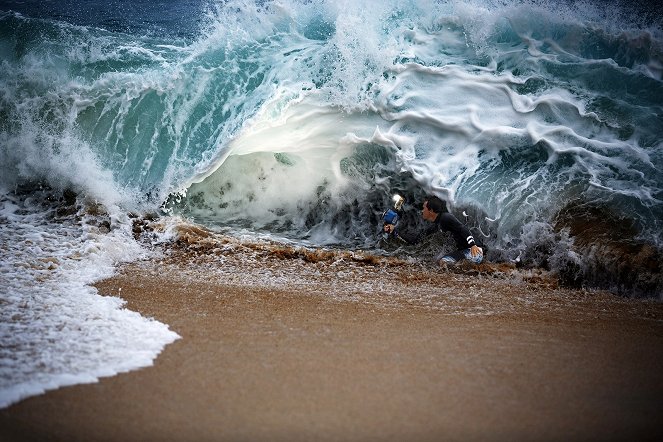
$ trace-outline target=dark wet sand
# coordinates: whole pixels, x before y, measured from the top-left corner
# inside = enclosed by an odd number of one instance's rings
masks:
[[[0,411],[0,441],[56,440],[69,441],[324,441],[533,440],[663,440],[663,306],[660,302],[627,300],[609,294],[560,289],[549,282],[491,271],[454,273],[388,260],[370,263],[327,256],[318,261],[272,251],[241,251],[216,247],[172,255],[123,267],[117,276],[96,285],[102,294],[122,295],[131,309],[170,325],[183,338],[166,347],[152,367],[103,379],[99,383],[67,387],[28,399]],[[305,283],[280,283],[275,269],[284,269],[293,281],[300,277]]]

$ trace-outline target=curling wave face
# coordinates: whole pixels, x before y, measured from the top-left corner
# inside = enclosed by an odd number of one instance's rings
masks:
[[[409,219],[417,218],[412,204],[428,192],[449,198],[455,211],[489,247],[492,259],[519,260],[583,272],[587,262],[572,250],[578,220],[612,219],[627,229],[593,229],[586,247],[601,246],[628,231],[627,245],[648,244],[660,250],[663,213],[661,131],[663,53],[660,17],[615,5],[609,14],[587,2],[579,6],[548,3],[391,1],[387,2],[233,2],[199,2],[199,21],[176,33],[126,26],[119,31],[109,25],[37,19],[11,12],[2,12],[0,42],[6,62],[0,66],[2,123],[0,150],[3,183],[8,188],[23,180],[42,181],[133,210],[163,209],[211,225],[241,227],[321,244],[373,247],[379,218],[395,190],[407,196]]]
[[[546,5],[491,8],[483,4],[388,4],[376,14],[362,5],[316,8],[314,16],[306,8],[263,11],[274,27],[291,18],[290,30],[267,37],[271,49],[261,64],[272,66],[273,84],[263,103],[216,156],[173,208],[208,223],[237,224],[328,242],[370,244],[379,214],[387,205],[390,191],[404,191],[412,202],[426,192],[437,193],[455,202],[459,212],[470,206],[482,208],[469,223],[487,233],[490,244],[512,260],[523,253],[531,223],[544,222],[553,225],[561,207],[598,205],[633,227],[634,237],[660,245],[661,186],[660,119],[656,117],[662,101],[660,29],[617,30],[594,10],[553,12]]]

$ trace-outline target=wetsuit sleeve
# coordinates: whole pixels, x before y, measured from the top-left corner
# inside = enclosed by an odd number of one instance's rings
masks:
[[[442,230],[450,232],[455,240],[458,249],[466,249],[476,245],[475,241],[469,229],[465,226],[453,215],[450,213],[446,212],[439,215],[439,219],[436,220]]]

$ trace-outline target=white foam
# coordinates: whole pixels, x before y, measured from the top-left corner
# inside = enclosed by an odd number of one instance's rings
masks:
[[[5,193],[0,201],[0,239],[2,243],[0,313],[0,407],[5,407],[24,398],[67,385],[94,382],[99,378],[151,365],[164,346],[179,338],[165,325],[123,308],[124,301],[118,297],[102,296],[89,284],[112,275],[116,264],[144,257],[147,253],[131,238],[127,223],[114,222],[112,232],[104,233],[92,225],[79,225],[69,220],[49,221],[49,214],[25,201],[13,200]]]

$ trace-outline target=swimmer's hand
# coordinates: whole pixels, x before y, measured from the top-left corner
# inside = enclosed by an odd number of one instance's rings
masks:
[[[479,247],[477,245],[473,245],[470,249],[470,253],[472,257],[475,257],[479,255],[483,255],[483,250]]]

